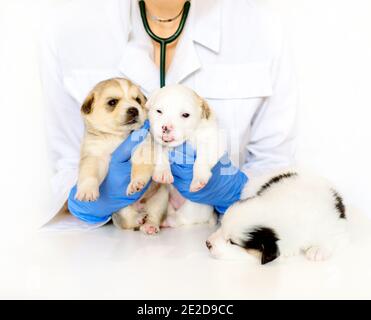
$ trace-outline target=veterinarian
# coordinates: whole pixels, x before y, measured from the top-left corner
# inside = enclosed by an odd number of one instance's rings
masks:
[[[221,213],[240,198],[242,189],[249,179],[269,169],[291,165],[294,155],[297,94],[289,47],[280,22],[275,16],[260,8],[252,0],[192,0],[188,16],[180,36],[166,47],[166,83],[181,83],[193,89],[201,96],[207,99],[210,105],[216,112],[220,125],[228,135],[229,158],[221,159],[208,185],[202,190],[191,195],[187,188],[192,178],[192,162],[182,163],[179,158],[194,159],[195,155],[187,148],[175,150],[178,154],[172,166],[176,186],[182,195],[192,200],[213,205]],[[68,198],[72,188],[76,184],[83,128],[80,107],[88,92],[99,81],[114,77],[124,77],[139,85],[147,96],[160,86],[161,45],[149,36],[145,29],[141,15],[138,0],[77,0],[58,8],[49,14],[44,31],[41,60],[42,80],[46,101],[48,138],[54,173],[52,184],[54,196],[51,211],[44,221],[48,221],[59,212],[66,212]],[[184,14],[184,0],[145,0],[146,12],[149,27],[158,37],[167,38],[175,33]],[[97,208],[110,208],[109,193],[95,203],[80,203],[70,197],[70,207],[81,220],[97,226],[109,221],[111,213]],[[139,142],[128,138],[120,148],[120,165],[111,166],[108,175],[117,178],[104,181],[107,192],[124,181],[130,173],[130,153]],[[126,206],[136,200],[125,196],[123,189],[122,205]]]

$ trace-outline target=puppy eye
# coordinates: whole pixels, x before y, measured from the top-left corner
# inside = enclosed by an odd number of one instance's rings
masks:
[[[141,105],[142,103],[141,99],[139,98],[141,97],[138,97],[134,100]]]
[[[159,110],[156,110],[157,113],[162,114],[162,111],[158,109]]]
[[[187,118],[191,115],[188,113],[183,113],[182,116],[183,118]]]
[[[112,107],[114,107],[118,104],[119,100],[117,99],[113,99],[109,100],[107,104]]]

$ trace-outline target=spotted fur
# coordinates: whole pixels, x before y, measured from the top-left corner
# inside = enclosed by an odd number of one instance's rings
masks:
[[[339,213],[339,217],[342,219],[346,219],[346,208],[344,204],[343,200],[339,193],[334,189],[331,189],[333,195],[335,200],[335,207],[336,209]]]
[[[273,229],[260,226],[258,226],[251,230],[246,232],[244,238],[240,242],[240,246],[246,249],[253,249],[259,251],[261,254],[261,264],[266,264],[276,259],[280,255],[279,250],[277,243],[279,239],[276,233]]]
[[[283,173],[276,176],[272,178],[266,183],[261,187],[257,193],[257,196],[260,196],[271,187],[275,184],[276,184],[282,181],[282,180],[297,176],[299,174],[295,172],[286,172],[288,173]]]

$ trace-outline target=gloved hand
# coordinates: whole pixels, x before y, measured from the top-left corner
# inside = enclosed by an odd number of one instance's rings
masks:
[[[138,200],[148,188],[149,184],[140,192],[130,196],[126,196],[126,190],[130,182],[131,172],[131,164],[130,159],[133,151],[144,139],[148,133],[149,129],[149,123],[147,120],[142,128],[134,132],[113,152],[109,166],[107,176],[100,186],[100,196],[95,202],[83,202],[75,199],[77,188],[76,184],[71,191],[68,200],[68,208],[71,213],[78,218],[89,223],[97,223],[107,221],[112,214],[125,207],[132,204]]]
[[[206,186],[198,192],[191,192],[189,191],[193,176],[193,165],[196,158],[196,151],[188,144],[183,144],[170,152],[170,156],[171,170],[174,177],[174,185],[183,197],[194,202],[210,205],[214,207],[216,211],[222,214],[234,203],[239,200],[243,189],[248,180],[247,176],[237,168],[233,166],[227,154],[224,155],[216,165],[212,168],[212,176]]]

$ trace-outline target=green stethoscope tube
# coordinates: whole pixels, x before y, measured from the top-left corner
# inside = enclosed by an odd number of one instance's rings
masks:
[[[175,33],[171,36],[167,38],[162,38],[153,33],[148,23],[145,6],[145,0],[140,0],[139,3],[142,21],[143,21],[144,28],[150,37],[155,41],[160,44],[160,84],[161,88],[165,86],[165,78],[166,56],[166,46],[176,40],[180,35],[184,28],[188,15],[190,7],[190,1],[186,1],[184,5],[183,12],[180,23]]]

